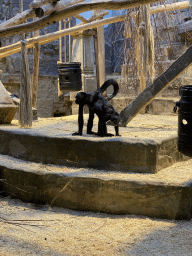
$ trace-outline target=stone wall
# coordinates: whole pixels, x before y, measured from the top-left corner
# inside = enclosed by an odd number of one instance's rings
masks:
[[[37,109],[38,117],[49,117],[54,115],[54,111],[53,106],[55,102],[58,102],[58,77],[56,76],[40,76],[39,79],[38,89],[37,96]],[[1,76],[1,80],[3,84],[5,87],[9,92],[17,94],[19,97],[20,91],[20,75],[12,75],[2,74]]]

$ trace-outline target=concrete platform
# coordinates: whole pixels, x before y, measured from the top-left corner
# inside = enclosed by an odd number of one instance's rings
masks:
[[[177,151],[177,116],[158,116],[147,114],[144,115],[137,115],[130,123],[127,127],[120,127],[120,131],[121,137],[114,137],[102,138],[95,136],[91,136],[84,133],[83,136],[72,136],[73,132],[77,131],[77,116],[72,116],[53,118],[45,118],[34,121],[32,129],[21,129],[18,125],[17,121],[13,121],[11,125],[0,125],[0,154],[8,155],[25,160],[47,164],[57,164],[70,166],[96,168],[97,169],[126,172],[151,173],[155,173],[163,168],[167,167],[178,161],[188,159]],[[97,126],[98,120],[95,118],[93,130],[97,131]],[[114,127],[109,126],[108,131],[114,134]]]
[[[65,166],[48,165],[29,162],[18,159],[8,156],[0,155],[0,194],[9,195],[13,198],[18,198],[26,202],[62,207],[76,210],[102,212],[116,214],[130,214],[169,219],[190,219],[192,212],[191,199],[192,201],[192,160],[178,163],[155,174],[143,174],[100,171],[86,168],[69,168]]]

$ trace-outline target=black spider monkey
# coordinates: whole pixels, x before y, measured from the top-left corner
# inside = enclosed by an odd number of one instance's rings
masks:
[[[118,93],[119,89],[118,83],[115,80],[111,79],[104,82],[104,83],[100,88],[95,91],[91,92],[80,92],[76,95],[76,99],[75,103],[79,105],[78,127],[78,132],[71,134],[74,135],[82,135],[83,126],[84,122],[83,117],[83,109],[84,105],[87,105],[89,109],[89,117],[87,125],[87,134],[95,134],[102,137],[107,136],[112,136],[114,135],[110,134],[107,133],[107,129],[106,122],[110,120],[114,125],[115,127],[116,136],[120,136],[119,133],[119,116],[118,112],[116,112],[111,103],[107,102],[110,100]],[[92,132],[94,114],[98,115],[99,120],[98,127],[98,133],[96,133]],[[102,94],[110,85],[112,85],[114,89],[114,90],[113,94],[106,98],[103,97]]]

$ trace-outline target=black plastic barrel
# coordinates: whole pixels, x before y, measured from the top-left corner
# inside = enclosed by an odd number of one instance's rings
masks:
[[[182,86],[180,89],[179,93],[181,97],[180,101],[176,103],[176,108],[177,106],[179,107],[178,116],[178,150],[185,155],[192,157],[192,85],[187,85],[189,86]]]
[[[60,90],[64,92],[76,91],[80,91],[82,89],[81,70],[81,63],[79,62],[70,62],[68,63],[58,63],[59,80]]]

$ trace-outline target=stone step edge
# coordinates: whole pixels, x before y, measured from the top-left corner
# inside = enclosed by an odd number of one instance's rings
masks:
[[[45,171],[38,170],[43,165],[24,161],[7,156],[1,156],[0,161],[0,192],[26,202],[40,204],[44,204],[76,210],[101,212],[113,214],[130,214],[167,219],[184,219],[189,220],[191,217],[192,181],[181,185],[176,184],[168,185],[157,182],[151,182],[105,179],[89,177],[70,175],[66,173]]]
[[[155,173],[164,168],[169,166],[178,161],[186,159],[177,149],[177,136],[172,136],[169,138],[159,140],[147,139],[146,140],[130,138],[114,138],[98,141],[82,137],[80,138],[72,136],[50,136],[39,134],[28,134],[28,131],[8,131],[0,130],[0,153],[27,160],[29,161],[65,165],[101,169],[117,171],[144,173]],[[143,158],[139,157],[142,155],[146,156]]]

